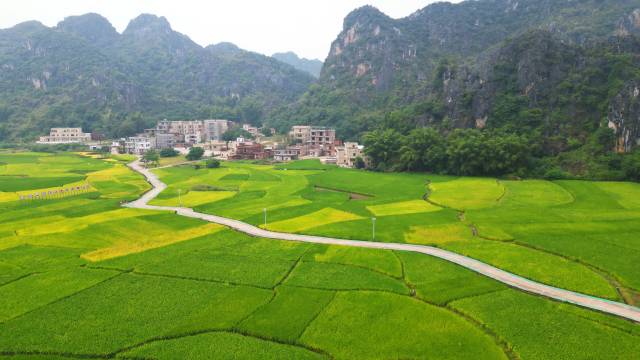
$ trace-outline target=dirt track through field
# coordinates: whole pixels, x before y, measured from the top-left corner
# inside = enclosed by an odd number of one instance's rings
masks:
[[[415,252],[433,256],[451,262],[520,290],[625,318],[640,323],[640,308],[567,290],[554,287],[526,279],[477,260],[445,250],[429,246],[400,243],[388,243],[351,240],[268,231],[240,221],[223,217],[197,212],[190,208],[147,205],[148,203],[167,187],[154,173],[142,166],[139,161],[128,164],[130,168],[144,175],[153,188],[138,199],[125,205],[126,207],[144,209],[167,211],[173,211],[177,214],[183,216],[220,224],[252,236],[281,240],[354,247]]]

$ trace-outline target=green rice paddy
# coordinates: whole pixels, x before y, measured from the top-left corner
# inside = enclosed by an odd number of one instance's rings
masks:
[[[538,180],[511,181],[483,178],[459,178],[420,174],[384,174],[338,168],[307,160],[275,167],[242,163],[225,163],[219,170],[195,169],[190,166],[163,169],[156,172],[170,186],[155,202],[173,201],[179,188],[183,194],[195,186],[209,186],[236,190],[232,197],[226,191],[223,199],[197,203],[195,210],[234,218],[264,227],[264,208],[267,212],[267,228],[271,230],[365,240],[373,238],[373,222],[375,217],[375,241],[405,242],[436,246],[456,251],[540,282],[615,300],[637,303],[640,286],[640,268],[631,259],[640,259],[640,204],[640,185],[631,183],[563,181],[554,182]],[[367,196],[354,198],[353,193]]]
[[[149,188],[143,178],[125,167],[126,158],[103,160],[75,154],[0,153],[0,267],[0,358],[15,359],[113,358],[196,359],[412,359],[435,358],[467,359],[632,358],[640,352],[640,329],[636,323],[520,292],[445,261],[418,254],[257,239],[216,225],[163,212],[120,208],[120,202],[136,198]],[[224,163],[220,169],[198,169],[188,166],[155,170],[169,186],[155,202],[186,206],[264,226],[263,209],[267,209],[267,229],[369,240],[372,236],[372,217],[376,217],[376,241],[412,242],[448,248],[542,282],[618,300],[634,298],[638,284],[638,233],[640,210],[638,184],[460,179],[422,174],[380,174],[341,169],[306,161],[274,167],[244,163]],[[45,200],[19,201],[14,195],[20,191],[33,191],[79,181],[91,183],[91,192]]]

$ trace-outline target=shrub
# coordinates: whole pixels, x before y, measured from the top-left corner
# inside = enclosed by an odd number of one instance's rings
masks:
[[[206,163],[206,167],[211,169],[215,168],[219,168],[220,166],[220,161],[216,159],[208,159]]]
[[[175,149],[171,148],[165,148],[167,149],[162,149],[160,152],[160,156],[163,157],[174,157],[178,155],[179,153]]]
[[[188,161],[189,160],[192,161],[201,159],[204,154],[204,149],[200,147],[192,147],[186,157]]]
[[[146,152],[145,153],[143,156],[143,161],[149,163],[151,163],[157,165],[159,160],[159,156],[157,152],[155,150],[151,149]]]
[[[545,172],[544,177],[545,179],[550,180],[555,180],[570,179],[572,175],[568,173],[559,168],[555,167]]]

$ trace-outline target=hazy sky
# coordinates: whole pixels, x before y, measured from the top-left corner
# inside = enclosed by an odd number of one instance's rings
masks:
[[[270,55],[275,52],[292,51],[303,57],[324,59],[329,51],[330,44],[341,30],[344,17],[352,10],[363,5],[370,4],[392,17],[397,18],[406,16],[437,0],[273,0],[269,1],[253,0],[109,0],[0,0],[0,28],[7,28],[26,20],[38,20],[48,26],[54,26],[66,16],[95,12],[105,16],[119,32],[122,32],[130,20],[141,13],[150,13],[166,17],[173,29],[187,35],[193,40],[203,46],[224,41],[232,42],[242,48]]]

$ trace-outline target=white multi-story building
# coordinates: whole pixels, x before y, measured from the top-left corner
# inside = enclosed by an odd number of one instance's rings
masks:
[[[142,155],[150,149],[154,148],[154,140],[151,138],[143,136],[138,136],[134,137],[129,137],[125,140],[124,147],[126,152],[130,154]]]
[[[348,167],[352,168],[355,167],[355,163],[357,158],[359,157],[366,161],[366,157],[364,153],[364,146],[359,144],[355,142],[345,142],[343,146],[336,147],[336,164],[343,167]]]
[[[54,144],[77,143],[85,143],[91,140],[91,133],[84,133],[81,128],[51,128],[49,136],[41,136],[37,142],[37,143],[42,144]]]
[[[273,157],[275,161],[287,162],[288,161],[296,160],[299,158],[300,154],[300,147],[288,147],[284,149],[277,149],[273,151]]]

